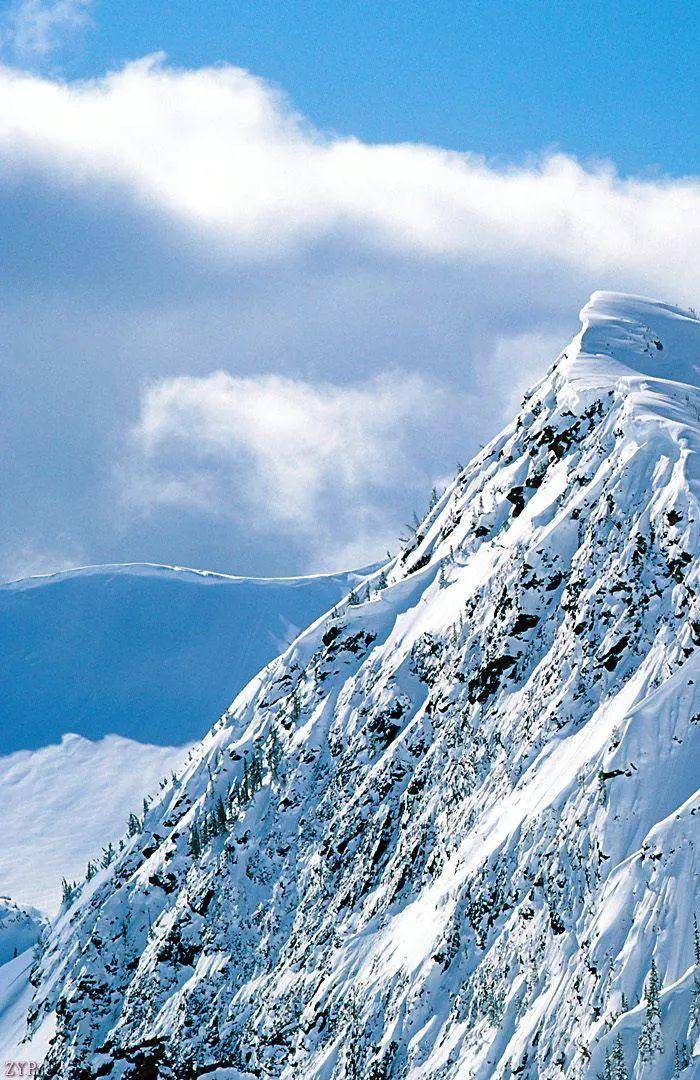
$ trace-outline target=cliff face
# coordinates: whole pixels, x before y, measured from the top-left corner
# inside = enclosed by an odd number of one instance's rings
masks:
[[[693,916],[698,890],[698,749],[700,741],[700,599],[698,582],[700,399],[700,323],[685,312],[632,297],[597,293],[582,313],[583,330],[526,400],[516,420],[460,474],[399,554],[345,602],[313,625],[246,687],[126,840],[124,849],[65,905],[34,976],[33,1031],[57,1031],[40,1075],[54,1078],[332,1078],[651,1077],[691,1076],[700,1015]]]

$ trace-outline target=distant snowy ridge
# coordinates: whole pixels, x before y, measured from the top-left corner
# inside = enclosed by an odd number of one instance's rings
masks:
[[[14,1059],[26,1027],[26,1013],[31,1002],[32,990],[29,977],[40,941],[47,929],[46,919],[36,910],[16,904],[8,898],[0,896],[0,1060],[4,1073],[8,1074],[7,1062]]]
[[[0,967],[12,959],[36,945],[46,927],[45,917],[35,909],[19,905],[9,898],[0,896]]]
[[[239,577],[189,568],[134,563],[88,567],[0,584],[0,755],[59,742],[63,734],[74,733],[95,739],[111,734],[165,746],[191,743],[206,731],[213,714],[222,712],[232,697],[261,667],[281,651],[303,627],[345,595],[363,572],[272,579]]]
[[[281,583],[294,584],[308,584],[309,582],[330,581],[348,576],[347,572],[336,574],[300,575],[271,578],[229,574],[221,572],[173,565],[144,562],[92,564],[50,573],[39,574],[0,583],[0,590],[21,591],[79,577],[115,575],[154,577],[167,579],[178,577],[184,580],[191,579],[201,583],[214,585],[231,583],[254,584],[270,588],[274,588]],[[357,577],[362,576],[362,571],[352,571]]]
[[[519,415],[456,479],[400,553],[332,614],[319,619],[242,691],[178,776],[157,798],[115,859],[78,887],[61,911],[33,977],[38,987],[29,1013],[30,1049],[49,1045],[42,1077],[183,1080],[187,1077],[303,1080],[554,1080],[559,1077],[652,1080],[697,1076],[700,1065],[700,935],[697,930],[700,715],[700,458],[700,322],[687,312],[638,297],[596,292],[582,313],[582,331],[525,401]]]

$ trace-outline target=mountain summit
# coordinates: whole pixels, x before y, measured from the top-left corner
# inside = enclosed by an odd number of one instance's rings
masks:
[[[597,292],[582,312],[582,330],[524,402],[516,419],[462,471],[399,553],[253,679],[127,836],[121,854],[106,853],[93,877],[70,891],[35,971],[30,1023],[34,1046],[49,1046],[41,1075],[47,1078],[363,1080],[421,1080],[691,1077],[700,1067],[700,937],[697,929],[700,702],[699,488],[700,323],[692,313],[637,297]]]

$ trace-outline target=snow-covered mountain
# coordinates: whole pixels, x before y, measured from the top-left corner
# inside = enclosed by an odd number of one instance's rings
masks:
[[[109,734],[165,746],[182,745],[200,738],[237,692],[311,622],[346,594],[356,575],[346,573],[292,578],[246,578],[206,571],[147,564],[120,564],[89,567],[0,585],[0,754],[57,743],[67,732],[95,740]]]
[[[700,634],[699,553],[700,323],[691,313],[635,297],[597,292],[582,313],[583,329],[525,401],[517,418],[459,475],[397,558],[372,575],[358,596],[315,623],[246,687],[125,840],[125,848],[77,888],[61,911],[36,970],[26,1057],[49,1045],[41,1076],[48,1078],[299,1080],[650,1078],[697,1077],[700,1060],[700,939],[696,927],[699,863]]]
[[[346,574],[286,579],[251,579],[169,567],[135,564],[85,568],[51,576],[30,578],[0,587],[0,771],[0,892],[54,914],[59,907],[62,879],[83,875],[88,858],[119,836],[130,812],[140,811],[144,795],[157,792],[160,780],[182,765],[190,744],[201,736],[238,690],[306,625],[343,596],[359,575]]]

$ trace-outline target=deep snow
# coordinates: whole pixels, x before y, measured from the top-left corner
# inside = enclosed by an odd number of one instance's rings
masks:
[[[130,812],[140,810],[144,794],[157,792],[161,778],[166,778],[184,762],[189,748],[153,746],[110,735],[94,742],[77,735],[65,735],[60,743],[32,751],[22,751],[0,758],[0,890],[19,902],[32,905],[52,915],[59,909],[62,877],[71,880],[84,875],[88,859],[99,854],[103,845],[120,837]]]

